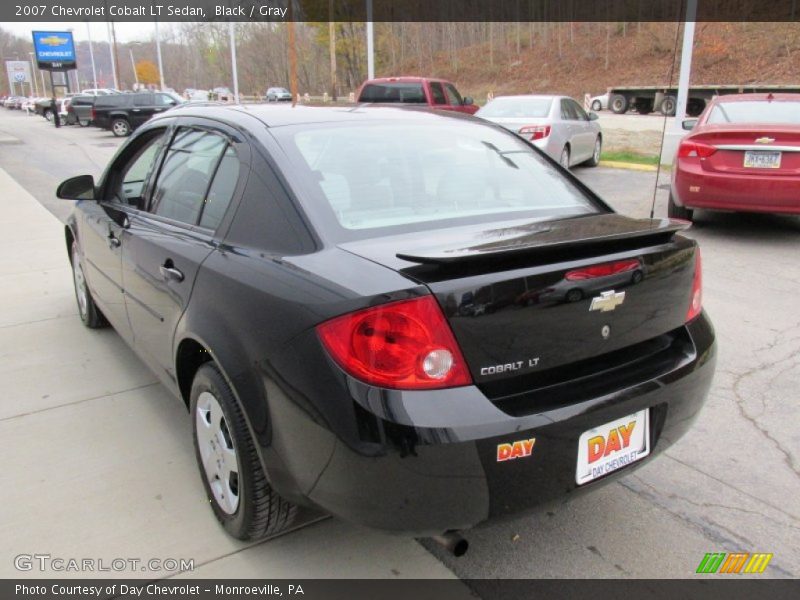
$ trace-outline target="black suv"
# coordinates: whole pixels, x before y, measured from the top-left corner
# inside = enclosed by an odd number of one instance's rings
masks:
[[[164,111],[184,101],[177,96],[163,92],[145,92],[102,96],[98,96],[95,102],[91,117],[93,124],[98,127],[111,130],[115,136],[124,137],[130,135],[132,131],[154,115]]]

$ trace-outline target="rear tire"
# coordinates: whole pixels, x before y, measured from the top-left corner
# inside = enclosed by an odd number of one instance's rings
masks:
[[[113,134],[117,137],[128,137],[131,133],[131,127],[129,123],[126,119],[122,118],[114,118],[111,123],[111,130]]]
[[[90,121],[88,120],[82,120],[78,119],[77,121],[80,127],[87,127],[90,125]]]
[[[297,507],[279,496],[268,483],[261,462],[241,408],[227,381],[213,362],[207,362],[199,368],[192,383],[190,404],[195,452],[202,479],[210,505],[217,519],[230,535],[240,540],[254,540],[274,535],[289,528],[295,519]]]
[[[49,122],[50,121],[52,121],[52,112],[50,109],[46,109],[43,111],[43,115],[45,119]]]
[[[570,160],[570,149],[567,144],[562,150],[561,155],[560,153],[559,163],[564,169],[569,170]]]
[[[619,94],[615,94],[610,97],[609,103],[609,107],[614,113],[619,114],[624,114],[628,109],[629,104],[628,99],[623,95]]]
[[[694,211],[692,210],[676,204],[671,193],[668,200],[668,216],[671,218],[681,219],[683,220],[692,221]]]

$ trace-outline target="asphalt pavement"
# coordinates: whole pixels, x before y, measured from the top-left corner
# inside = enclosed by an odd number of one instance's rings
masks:
[[[465,557],[455,559],[430,543],[384,535],[331,518],[271,541],[249,546],[229,539],[216,524],[205,502],[191,447],[190,425],[183,406],[166,392],[113,331],[87,331],[78,320],[60,223],[72,203],[55,199],[54,188],[61,179],[86,172],[98,176],[120,142],[110,134],[91,128],[55,128],[40,118],[0,109],[0,232],[5,242],[0,265],[0,371],[8,385],[0,402],[0,455],[6,459],[0,474],[0,577],[16,576],[12,558],[22,552],[95,556],[192,557],[201,565],[188,575],[228,576],[447,577],[691,577],[706,552],[767,552],[775,554],[763,577],[800,576],[800,414],[797,391],[800,386],[800,264],[800,220],[792,217],[698,213],[699,223],[688,233],[700,242],[703,254],[704,303],[715,325],[719,349],[716,378],[707,404],[692,431],[657,460],[595,493],[511,521],[483,526],[467,533],[471,548]],[[666,216],[667,175],[646,172],[578,167],[573,172],[619,211],[634,216]]]

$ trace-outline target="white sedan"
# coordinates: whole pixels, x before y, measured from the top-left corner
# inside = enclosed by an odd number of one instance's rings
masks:
[[[497,96],[478,111],[476,116],[498,124],[518,134],[543,151],[566,168],[583,163],[589,166],[595,166],[599,164],[602,145],[602,134],[597,115],[593,112],[587,113],[574,99],[564,96],[543,95]]]

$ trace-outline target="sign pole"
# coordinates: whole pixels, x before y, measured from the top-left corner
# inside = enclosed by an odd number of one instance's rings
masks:
[[[54,80],[53,77],[53,71],[50,69],[49,74],[51,89],[51,109],[53,116],[54,123],[56,128],[60,128],[60,123],[57,105]]]

